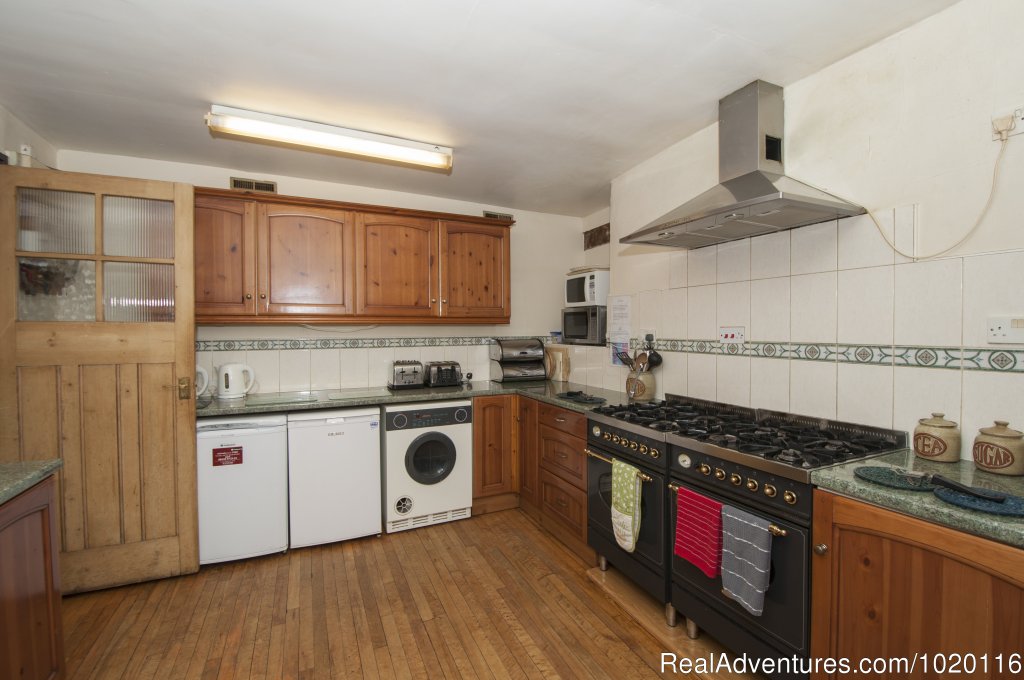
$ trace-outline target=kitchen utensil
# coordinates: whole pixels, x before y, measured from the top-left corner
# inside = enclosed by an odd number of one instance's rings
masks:
[[[662,364],[662,356],[655,350],[649,350],[648,355],[648,369],[651,370],[658,367]]]
[[[931,418],[921,419],[914,431],[913,446],[915,454],[920,457],[939,462],[957,462],[960,458],[961,438],[960,431],[955,422],[944,419],[944,413],[933,413]]]
[[[638,374],[641,374],[645,372],[647,368],[648,357],[648,353],[645,351],[641,351],[636,358],[635,365],[635,369]]]
[[[645,372],[631,371],[626,382],[626,392],[629,399],[635,402],[644,402],[653,400],[655,396],[655,385],[653,373]]]
[[[634,368],[634,361],[627,352],[623,351],[617,351],[616,355],[619,360],[631,370]]]
[[[864,466],[854,469],[854,475],[858,478],[887,487],[903,490],[916,491],[931,491],[937,488],[923,477],[910,476],[904,471],[895,469],[891,467],[875,466]]]
[[[1005,501],[1006,495],[998,492],[991,491],[978,487],[974,487],[968,486],[939,474],[896,469],[908,478],[920,478],[936,486],[941,486],[973,497],[992,502],[998,503]]]
[[[239,363],[221,365],[217,370],[218,380],[217,393],[219,399],[241,399],[252,390],[255,384],[255,375],[253,369],[247,365]]]
[[[941,500],[965,508],[997,515],[1013,517],[1024,517],[1024,497],[1002,494],[998,502],[978,498],[972,495],[968,495],[945,487],[934,488],[934,495]]]
[[[196,371],[195,388],[197,397],[202,396],[209,386],[209,374],[204,368],[197,366]]]
[[[972,452],[975,464],[979,468],[988,472],[1005,475],[1024,475],[1024,433],[1008,427],[1008,422],[996,420],[994,427],[982,428],[974,441]]]

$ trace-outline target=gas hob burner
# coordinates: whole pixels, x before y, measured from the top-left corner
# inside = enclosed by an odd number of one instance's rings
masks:
[[[647,425],[652,429],[662,432],[678,432],[680,428],[679,424],[670,420],[657,420]]]

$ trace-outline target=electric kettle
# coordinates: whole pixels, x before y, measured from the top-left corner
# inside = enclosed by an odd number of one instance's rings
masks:
[[[219,399],[242,399],[254,387],[255,377],[253,369],[246,365],[238,363],[232,363],[221,366],[217,369],[217,393]]]

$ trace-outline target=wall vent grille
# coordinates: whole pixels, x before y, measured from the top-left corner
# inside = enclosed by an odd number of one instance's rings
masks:
[[[509,214],[490,211],[485,211],[482,213],[485,218],[493,219],[510,220],[514,220],[514,214]]]
[[[266,193],[277,193],[277,183],[271,181],[251,179],[247,178],[230,177],[230,185],[232,189],[263,192]]]

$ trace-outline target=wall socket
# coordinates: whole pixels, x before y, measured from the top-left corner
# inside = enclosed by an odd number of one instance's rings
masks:
[[[639,338],[642,345],[648,342],[653,345],[656,340],[656,334],[654,329],[640,329],[639,334]],[[650,340],[646,340],[648,335],[651,336]]]
[[[991,317],[987,318],[988,342],[991,344],[1015,344],[1024,343],[1024,316],[1008,317]]]
[[[995,130],[1004,129],[1009,125],[1011,128],[1008,133],[1008,137],[1010,137],[1024,133],[1024,105],[1015,108],[1012,112],[999,116],[993,117],[992,122],[992,140],[999,140],[1001,135]]]
[[[719,339],[721,343],[725,345],[734,344],[743,344],[745,336],[745,327],[720,327],[719,334]]]

